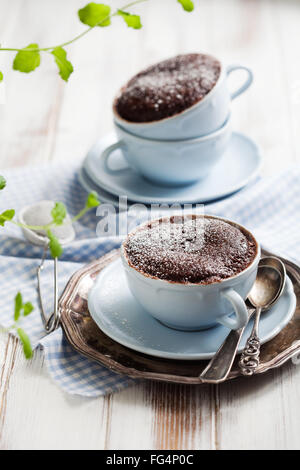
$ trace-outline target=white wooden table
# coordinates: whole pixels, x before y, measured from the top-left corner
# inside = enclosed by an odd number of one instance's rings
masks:
[[[297,131],[300,123],[300,74],[299,45],[300,3],[295,0],[197,0],[194,14],[184,13],[176,0],[151,0],[135,9],[141,13],[144,27],[141,31],[130,30],[117,17],[112,27],[94,31],[68,49],[75,71],[67,85],[59,78],[51,57],[45,57],[39,70],[27,75],[11,71],[12,54],[0,53],[0,69],[5,73],[6,89],[6,102],[0,106],[0,168],[42,163],[52,160],[80,160],[94,141],[112,128],[111,100],[118,87],[130,76],[146,65],[177,53],[192,51],[208,51],[228,62],[242,62],[253,68],[256,80],[251,89],[233,104],[235,129],[248,133],[261,145],[264,156],[264,174],[273,174],[300,159]],[[300,422],[300,368],[290,363],[263,376],[238,380],[218,386],[187,387],[150,382],[104,398],[86,399],[66,395],[50,381],[45,368],[42,354],[38,352],[32,361],[25,362],[18,340],[0,334],[0,449],[77,449],[230,449],[234,448],[283,449],[300,448],[299,426]],[[64,41],[84,29],[77,19],[76,11],[86,3],[81,0],[60,1],[56,0],[0,0],[0,39],[2,45],[22,47],[33,41],[45,46]],[[122,4],[113,0],[109,4]]]

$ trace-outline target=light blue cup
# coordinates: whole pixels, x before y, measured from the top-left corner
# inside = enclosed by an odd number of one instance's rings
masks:
[[[257,242],[257,253],[254,260],[247,268],[236,275],[224,280],[206,285],[170,282],[144,275],[129,264],[123,244],[121,251],[121,256],[129,287],[134,297],[150,315],[169,327],[181,330],[198,330],[210,328],[219,323],[231,329],[239,329],[247,323],[248,315],[245,300],[253,285],[256,278],[258,265],[260,257],[260,248]],[[221,219],[234,225],[247,231],[244,227],[225,219]]]
[[[225,124],[220,129],[213,133],[201,138],[176,141],[163,141],[151,139],[140,138],[126,131],[122,128],[116,125],[115,127],[119,140],[105,149],[100,156],[100,162],[105,172],[116,175],[128,171],[128,168],[114,170],[108,161],[115,150],[120,149],[128,164],[134,170],[148,180],[156,184],[167,186],[178,186],[192,183],[207,176],[226,150],[228,144],[232,133],[230,119],[229,117]]]
[[[155,121],[143,123],[136,123],[125,120],[116,112],[115,99],[113,107],[114,118],[117,124],[125,130],[137,136],[150,139],[169,140],[180,140],[200,137],[211,133],[220,128],[224,123],[230,113],[230,102],[248,89],[253,80],[253,73],[249,68],[242,65],[230,65],[226,67],[221,64],[221,72],[218,80],[216,84],[208,94],[199,102],[174,116]],[[232,72],[238,70],[242,70],[246,71],[247,75],[246,79],[242,85],[234,91],[230,92],[227,83],[227,78]]]

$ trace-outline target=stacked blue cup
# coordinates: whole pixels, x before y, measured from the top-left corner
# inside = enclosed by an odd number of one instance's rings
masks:
[[[206,177],[221,158],[228,147],[232,131],[231,126],[230,105],[231,101],[246,91],[253,81],[253,75],[250,69],[242,65],[236,65],[224,66],[220,61],[220,74],[214,86],[202,99],[186,109],[172,116],[149,122],[133,122],[125,119],[118,113],[115,99],[113,107],[115,129],[119,140],[104,150],[101,156],[101,163],[107,172],[112,173],[126,171],[126,169],[114,170],[109,166],[109,158],[114,150],[121,149],[128,165],[145,178],[156,184],[168,186],[184,185],[189,184]],[[243,70],[247,72],[247,77],[243,84],[233,92],[229,91],[227,80],[230,74],[237,70]]]

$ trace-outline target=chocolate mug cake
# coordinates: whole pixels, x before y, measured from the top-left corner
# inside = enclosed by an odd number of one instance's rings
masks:
[[[221,65],[219,61],[210,55],[193,53],[180,55],[155,64],[142,71],[133,77],[122,89],[115,101],[115,110],[120,117],[128,121],[137,123],[158,121],[176,115],[189,108],[203,99],[213,88],[217,82],[221,72]]]
[[[243,271],[252,263],[258,252],[258,247],[254,238],[246,229],[225,220],[209,216],[201,216],[191,215],[184,218],[172,217],[159,219],[140,226],[128,236],[123,246],[125,255],[129,265],[142,274],[149,277],[177,283],[188,283],[206,285],[219,282],[236,275]]]
[[[145,223],[129,233],[121,248],[121,257],[128,284],[132,295],[145,311],[165,325],[172,328],[189,331],[208,328],[220,323],[230,329],[239,329],[248,322],[248,313],[245,301],[255,281],[260,255],[260,247],[254,236],[244,227],[232,221],[213,216],[189,214],[190,215],[165,217]]]

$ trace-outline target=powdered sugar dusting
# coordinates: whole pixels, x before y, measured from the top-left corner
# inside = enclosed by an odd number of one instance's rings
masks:
[[[203,54],[186,54],[177,56],[154,65],[141,72],[132,78],[128,83],[117,100],[116,107],[119,114],[123,118],[133,122],[146,122],[158,120],[178,113],[186,109],[202,99],[214,86],[219,78],[221,67],[220,62],[213,57]]]
[[[139,271],[150,276],[171,281],[186,283],[201,283],[206,284],[220,281],[236,274],[245,269],[253,260],[257,252],[256,242],[249,233],[241,230],[237,227],[222,220],[206,217],[189,216],[183,220],[175,217],[160,219],[138,229],[130,235],[124,243],[124,247],[130,264]]]

